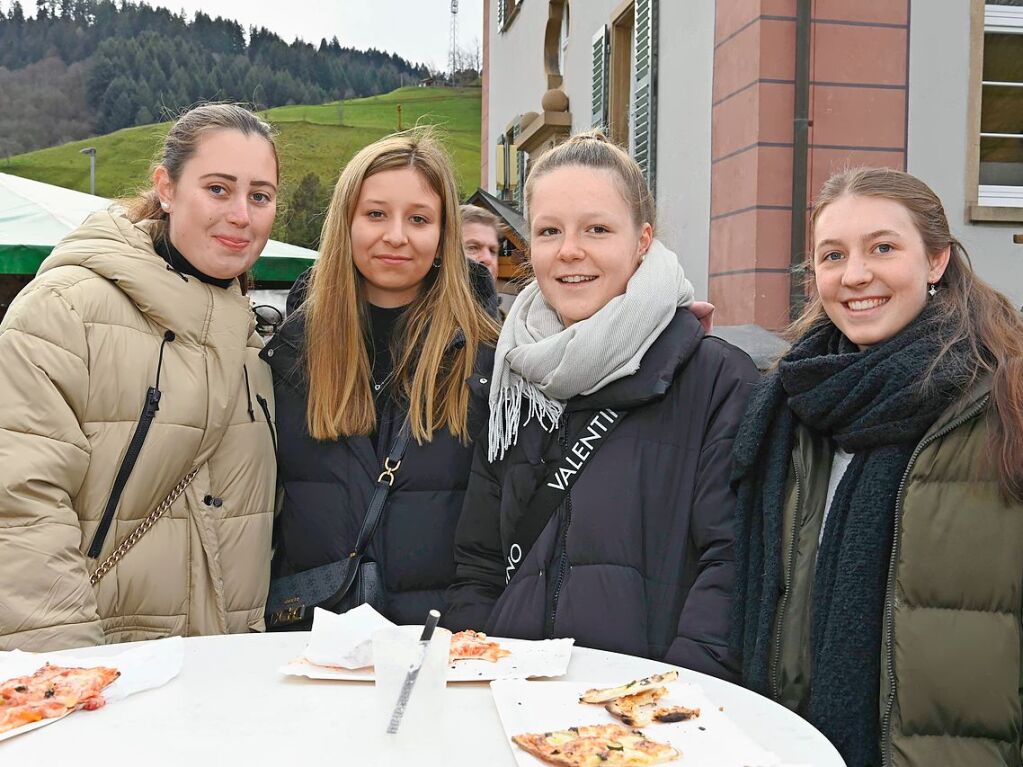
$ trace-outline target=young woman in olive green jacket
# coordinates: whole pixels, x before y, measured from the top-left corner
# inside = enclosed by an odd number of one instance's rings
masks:
[[[737,587],[732,638],[743,656],[743,682],[803,715],[832,741],[849,766],[1016,765],[1021,764],[1021,585],[1023,581],[1023,320],[1007,300],[976,277],[961,246],[951,235],[941,202],[924,183],[905,173],[883,168],[844,171],[826,182],[813,213],[809,272],[815,294],[795,327],[793,346],[755,393],[735,446],[737,486]]]

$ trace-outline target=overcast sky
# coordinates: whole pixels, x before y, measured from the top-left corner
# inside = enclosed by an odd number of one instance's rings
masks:
[[[166,7],[176,12],[183,10],[190,19],[198,9],[214,17],[219,15],[236,20],[246,29],[250,26],[264,26],[289,42],[298,37],[315,44],[322,38],[337,36],[342,45],[362,49],[371,47],[398,54],[415,63],[425,63],[442,70],[447,66],[450,30],[450,0],[249,0],[243,3],[236,0],[143,0],[149,5]],[[466,48],[474,46],[477,40],[482,49],[482,0],[459,0],[458,26],[461,45]],[[35,16],[35,1],[20,0],[27,15]],[[14,0],[0,0],[0,8],[7,13]]]

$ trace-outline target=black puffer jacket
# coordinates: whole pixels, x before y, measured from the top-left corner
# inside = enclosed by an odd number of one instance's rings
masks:
[[[278,433],[278,477],[285,496],[275,531],[275,572],[301,571],[341,559],[353,548],[386,454],[399,425],[395,407],[385,406],[376,448],[368,435],[323,442],[310,438],[306,428],[307,388],[303,377],[304,314],[292,314],[261,354],[273,371]],[[422,623],[429,609],[442,608],[444,591],[454,579],[453,538],[470,470],[473,451],[445,430],[434,433],[432,441],[421,446],[411,439],[387,501],[383,518],[366,557],[381,564],[388,595],[386,617],[399,624]],[[470,397],[469,428],[473,435],[485,428],[486,397]],[[475,369],[483,371],[472,379],[488,378],[493,362],[493,348],[485,347],[478,352]],[[298,307],[301,296],[289,296],[289,308]],[[306,280],[300,281],[294,290],[303,291]]]
[[[574,637],[579,645],[659,659],[725,678],[735,678],[736,665],[727,648],[729,608],[734,575],[732,518],[734,498],[728,484],[731,444],[758,372],[746,354],[719,339],[706,336],[690,311],[681,309],[647,352],[636,374],[609,384],[597,393],[569,400],[561,433],[547,433],[534,422],[523,426],[516,445],[497,464],[487,462],[485,441],[480,440],[456,538],[457,578],[448,595],[447,624],[453,628],[480,627],[493,635],[525,638]],[[627,413],[592,459],[505,589],[505,552],[514,526],[551,464],[562,456],[563,444],[600,410],[608,408]]]

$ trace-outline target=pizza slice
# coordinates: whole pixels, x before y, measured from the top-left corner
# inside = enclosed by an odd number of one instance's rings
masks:
[[[481,632],[470,630],[466,630],[454,634],[451,639],[449,661],[454,662],[460,660],[475,659],[496,662],[502,658],[511,655],[511,651],[501,648],[499,643],[488,640],[487,635]]]
[[[101,692],[121,675],[117,669],[104,667],[86,668],[65,668],[47,663],[31,675],[10,679],[0,684],[0,733],[43,719],[60,717],[77,709],[95,710],[106,704]]]
[[[586,690],[580,698],[580,702],[593,704],[604,703],[623,697],[658,688],[665,683],[676,681],[678,677],[678,672],[673,670],[662,674],[655,674],[646,678],[632,681],[618,687]]]
[[[648,725],[653,721],[657,707],[657,701],[668,693],[667,687],[659,687],[612,700],[605,705],[606,710],[625,724],[632,727],[643,727]]]
[[[644,767],[673,761],[682,755],[672,746],[647,739],[642,733],[618,724],[606,724],[575,727],[560,731],[541,733],[530,733],[513,736],[512,740],[521,748],[536,757],[551,764],[567,767]]]

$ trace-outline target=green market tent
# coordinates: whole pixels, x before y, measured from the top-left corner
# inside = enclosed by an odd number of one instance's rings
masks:
[[[111,201],[104,198],[0,172],[0,275],[34,275],[42,261],[62,238],[81,223],[90,213],[107,208]],[[251,272],[257,282],[291,283],[311,265],[317,254],[312,250],[270,240]]]

